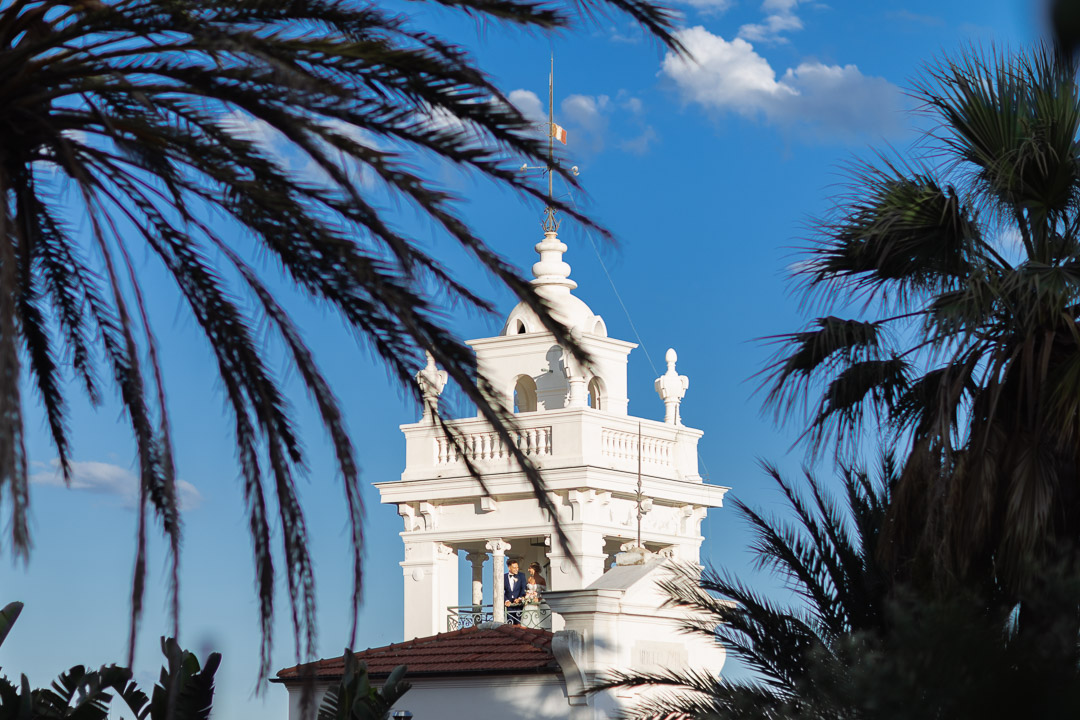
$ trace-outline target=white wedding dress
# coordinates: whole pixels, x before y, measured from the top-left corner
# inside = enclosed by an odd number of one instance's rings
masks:
[[[540,603],[541,588],[542,586],[532,583],[528,583],[526,586],[526,593],[524,597],[524,602],[529,604],[534,603]]]

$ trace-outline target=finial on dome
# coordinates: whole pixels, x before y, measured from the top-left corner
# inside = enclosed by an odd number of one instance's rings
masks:
[[[557,217],[557,210],[549,206],[545,208],[545,217],[541,224],[543,230],[546,233],[550,232],[557,233],[561,221]]]
[[[682,400],[689,385],[689,380],[687,376],[678,374],[676,370],[677,354],[673,348],[669,348],[664,356],[667,364],[667,372],[656,380],[654,386],[664,403],[665,407],[665,423],[678,425],[682,425],[679,409]]]
[[[558,221],[555,217],[555,211],[549,207],[543,224],[544,232],[544,239],[533,247],[540,256],[540,260],[531,267],[534,278],[532,284],[539,290],[543,288],[565,288],[564,293],[577,287],[577,283],[569,279],[571,268],[563,259],[563,255],[569,248],[557,238]]]

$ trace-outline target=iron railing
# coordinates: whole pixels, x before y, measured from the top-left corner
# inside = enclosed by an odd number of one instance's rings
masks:
[[[494,622],[493,605],[481,605],[453,606],[448,607],[447,624],[447,631],[453,631],[476,626],[486,622]],[[546,603],[531,603],[507,608],[506,620],[509,624],[514,617],[524,627],[550,630],[552,611]]]

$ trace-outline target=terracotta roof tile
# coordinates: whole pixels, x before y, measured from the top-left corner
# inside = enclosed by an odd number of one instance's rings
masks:
[[[366,663],[371,676],[385,676],[400,664],[408,665],[408,676],[497,672],[508,673],[553,672],[559,669],[550,648],[552,632],[512,625],[499,625],[468,628],[358,652],[357,657]],[[305,668],[313,667],[316,678],[334,680],[342,675],[344,656],[283,669],[276,674],[279,682],[297,681]]]

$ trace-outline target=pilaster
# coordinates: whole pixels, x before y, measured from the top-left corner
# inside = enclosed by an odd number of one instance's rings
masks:
[[[404,640],[428,636],[445,630],[447,605],[456,605],[457,578],[456,555],[453,549],[442,543],[430,541],[405,541],[405,560],[400,563],[403,570],[404,594]]]

